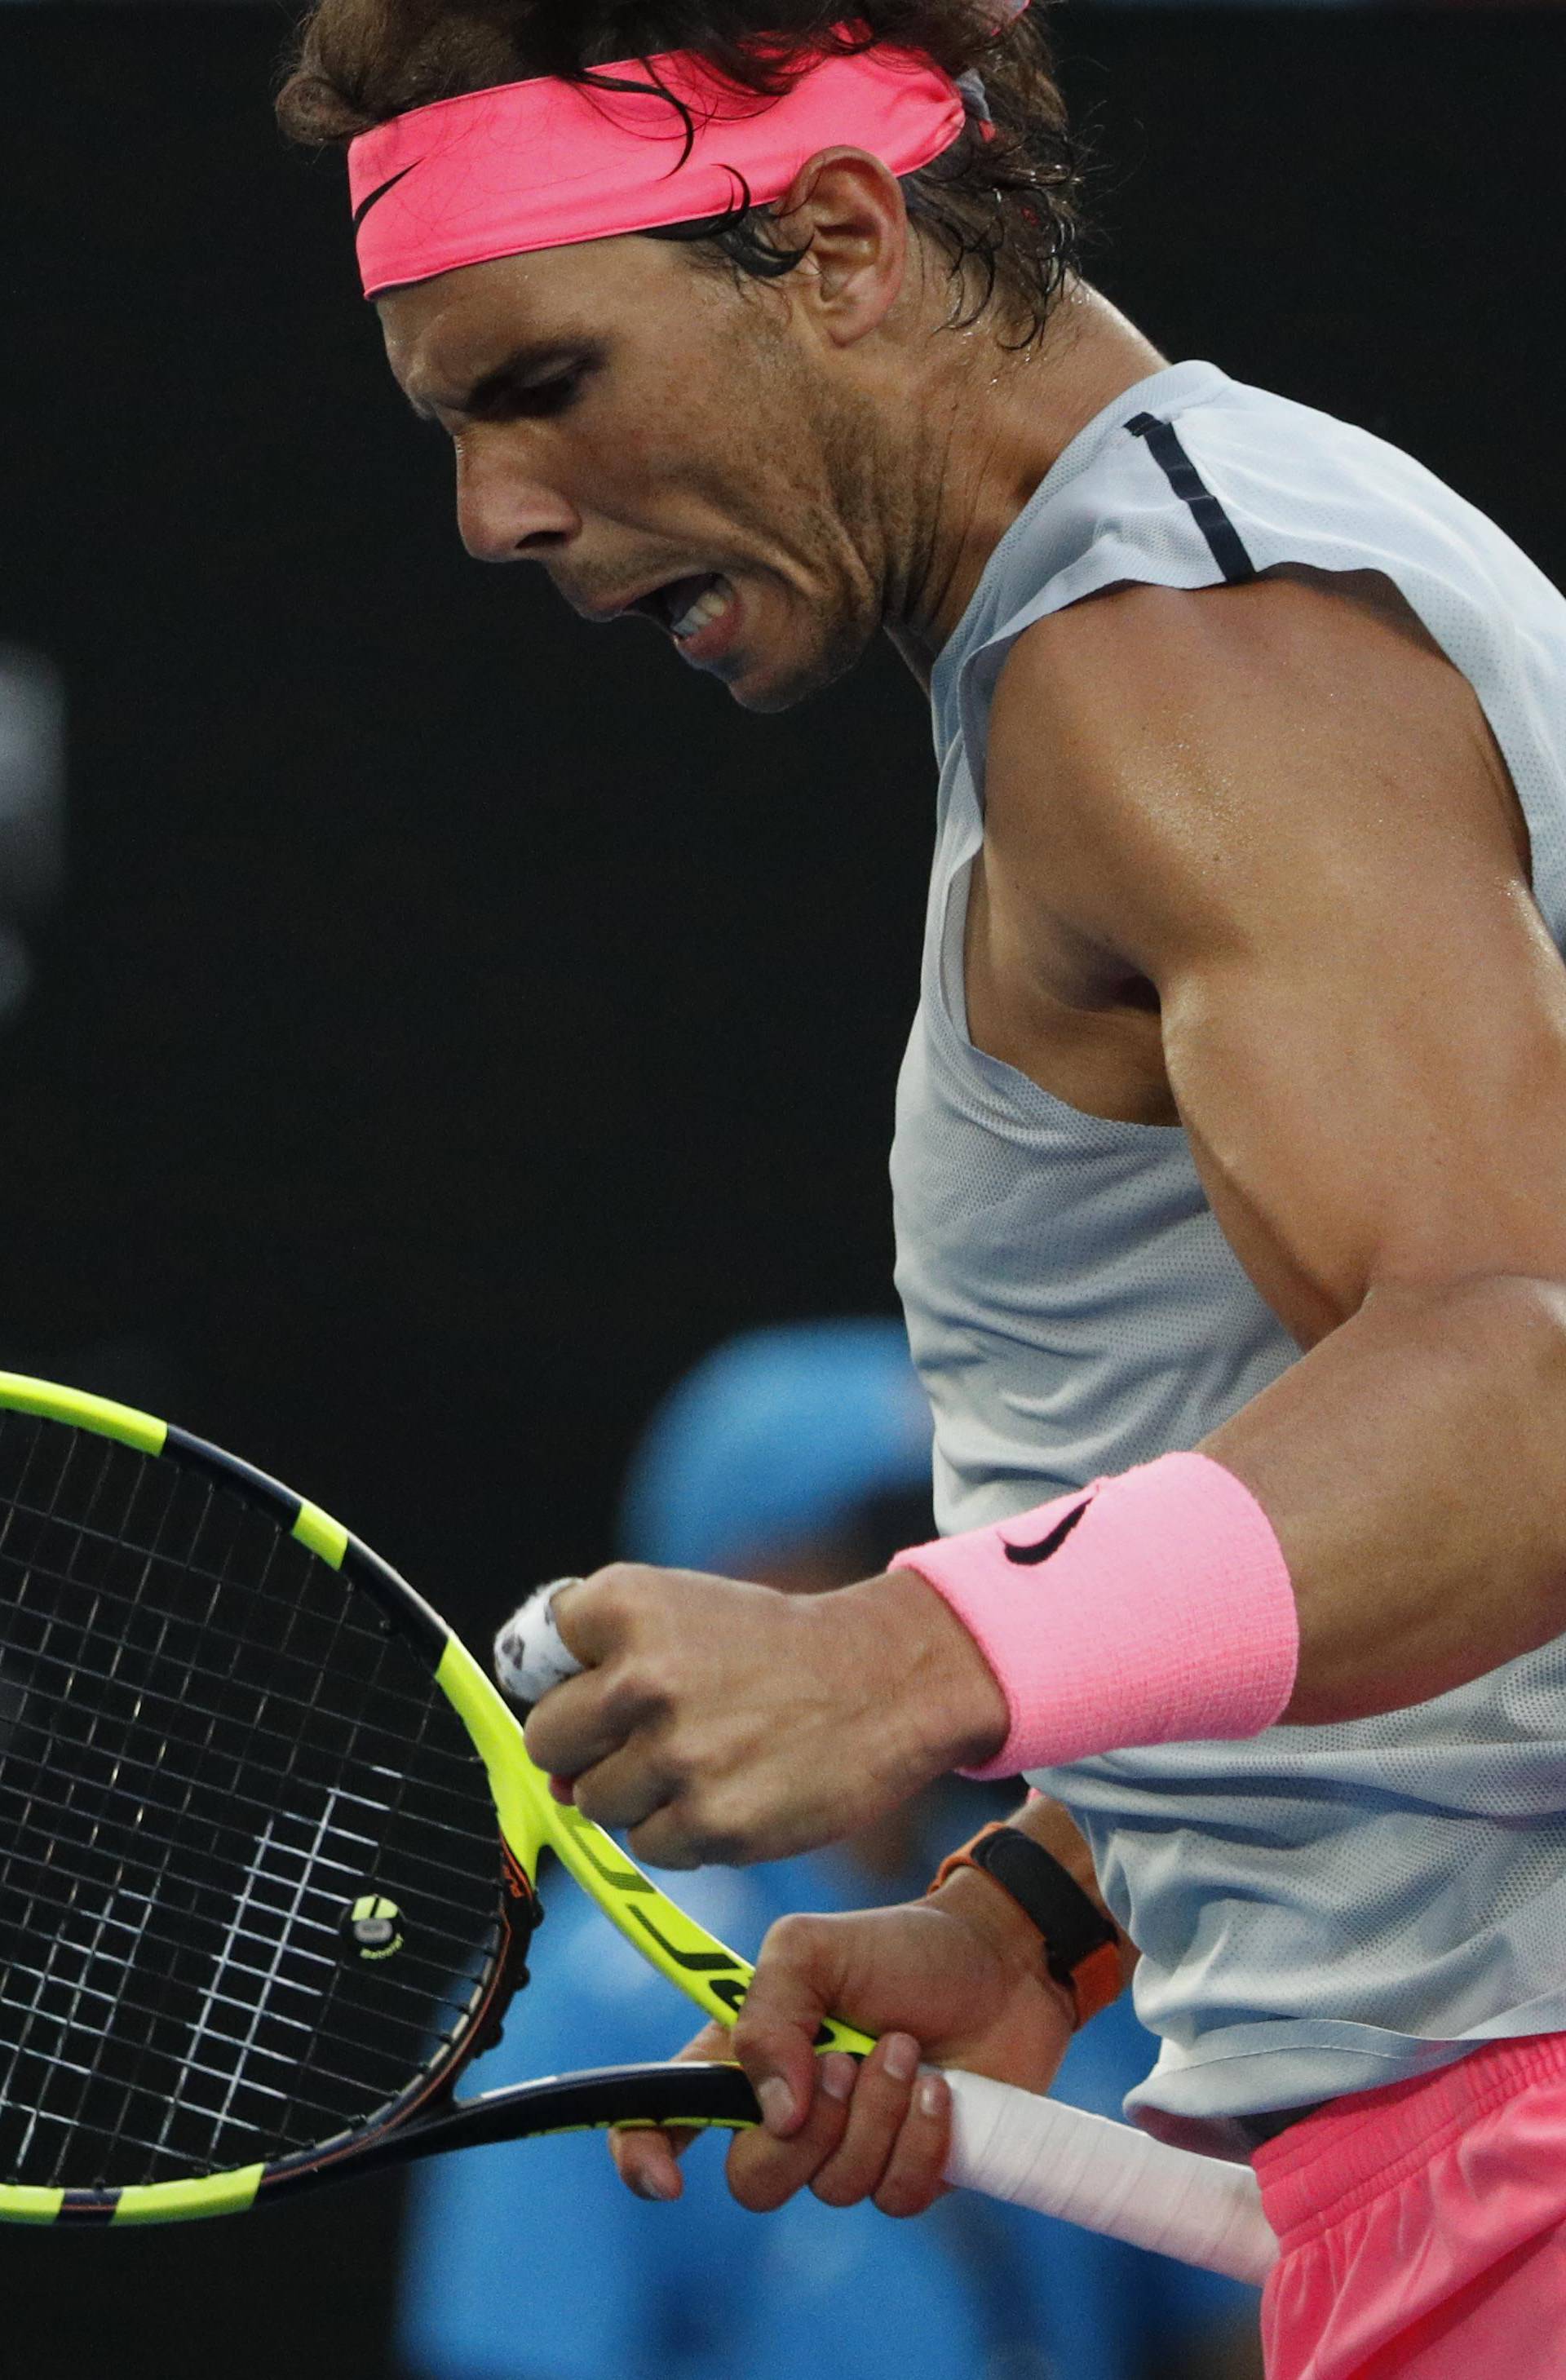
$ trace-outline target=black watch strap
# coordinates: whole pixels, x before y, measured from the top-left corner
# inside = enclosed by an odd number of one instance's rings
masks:
[[[1046,1945],[1046,1964],[1054,1979],[1069,1985],[1075,1969],[1096,1951],[1119,1943],[1117,1930],[1056,1859],[1019,1828],[1003,1824],[974,1843],[971,1859],[1007,1890],[1038,1929]]]
[[[1039,1934],[1047,1972],[1072,1995],[1079,2024],[1118,1995],[1121,1985],[1120,1933],[1061,1864],[1021,1828],[992,1823],[943,1864],[938,1883],[957,1864],[977,1865],[1013,1898]]]

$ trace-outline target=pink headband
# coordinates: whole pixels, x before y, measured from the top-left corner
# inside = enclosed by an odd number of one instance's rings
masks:
[[[348,148],[349,178],[359,265],[366,296],[491,259],[722,215],[746,197],[761,205],[783,196],[801,164],[820,150],[840,144],[868,148],[900,176],[924,166],[951,145],[965,127],[964,97],[951,78],[917,52],[882,44],[857,54],[827,55],[779,98],[759,97],[726,81],[689,54],[676,53],[594,69],[607,77],[656,81],[691,110],[695,129],[687,152],[684,120],[658,93],[607,91],[547,77],[483,90],[412,110],[356,138]]]

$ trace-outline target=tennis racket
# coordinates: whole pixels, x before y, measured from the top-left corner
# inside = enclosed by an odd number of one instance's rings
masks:
[[[498,2035],[540,1918],[537,1871],[547,1848],[635,1947],[709,2016],[732,2023],[752,1970],[662,1894],[602,1830],[552,1796],[512,1713],[467,1649],[400,1577],[319,1507],[204,1441],[121,1404],[0,1373],[0,2218],[84,2228],[221,2215],[452,2148],[621,2124],[738,2128],[758,2120],[751,2090],[736,2066],[690,2062],[611,2067],[457,2099],[461,2070]],[[955,2072],[953,2180],[1255,2280],[1276,2254],[1248,2170],[1165,2148],[1124,2128],[983,2079]],[[829,2022],[818,2046],[864,2052],[868,2037]]]

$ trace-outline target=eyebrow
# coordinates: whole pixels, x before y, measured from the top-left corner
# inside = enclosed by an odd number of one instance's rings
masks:
[[[565,338],[524,342],[510,350],[500,363],[480,376],[448,410],[467,415],[479,411],[527,374],[541,372],[544,367],[599,352],[598,343],[585,338]],[[421,421],[431,422],[437,418],[426,404],[405,390],[411,409]]]

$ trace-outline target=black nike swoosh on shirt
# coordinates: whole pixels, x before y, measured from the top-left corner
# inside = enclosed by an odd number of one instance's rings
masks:
[[[1019,1546],[1008,1543],[1005,1547],[1006,1559],[1014,1563],[1031,1566],[1041,1563],[1055,1553],[1083,1517],[1092,1499],[1086,1498],[1074,1508],[1038,1542],[1030,1546]]]
[[[411,164],[390,177],[367,195],[354,212],[352,219],[352,229],[356,234],[371,207],[398,183],[416,168]]]

